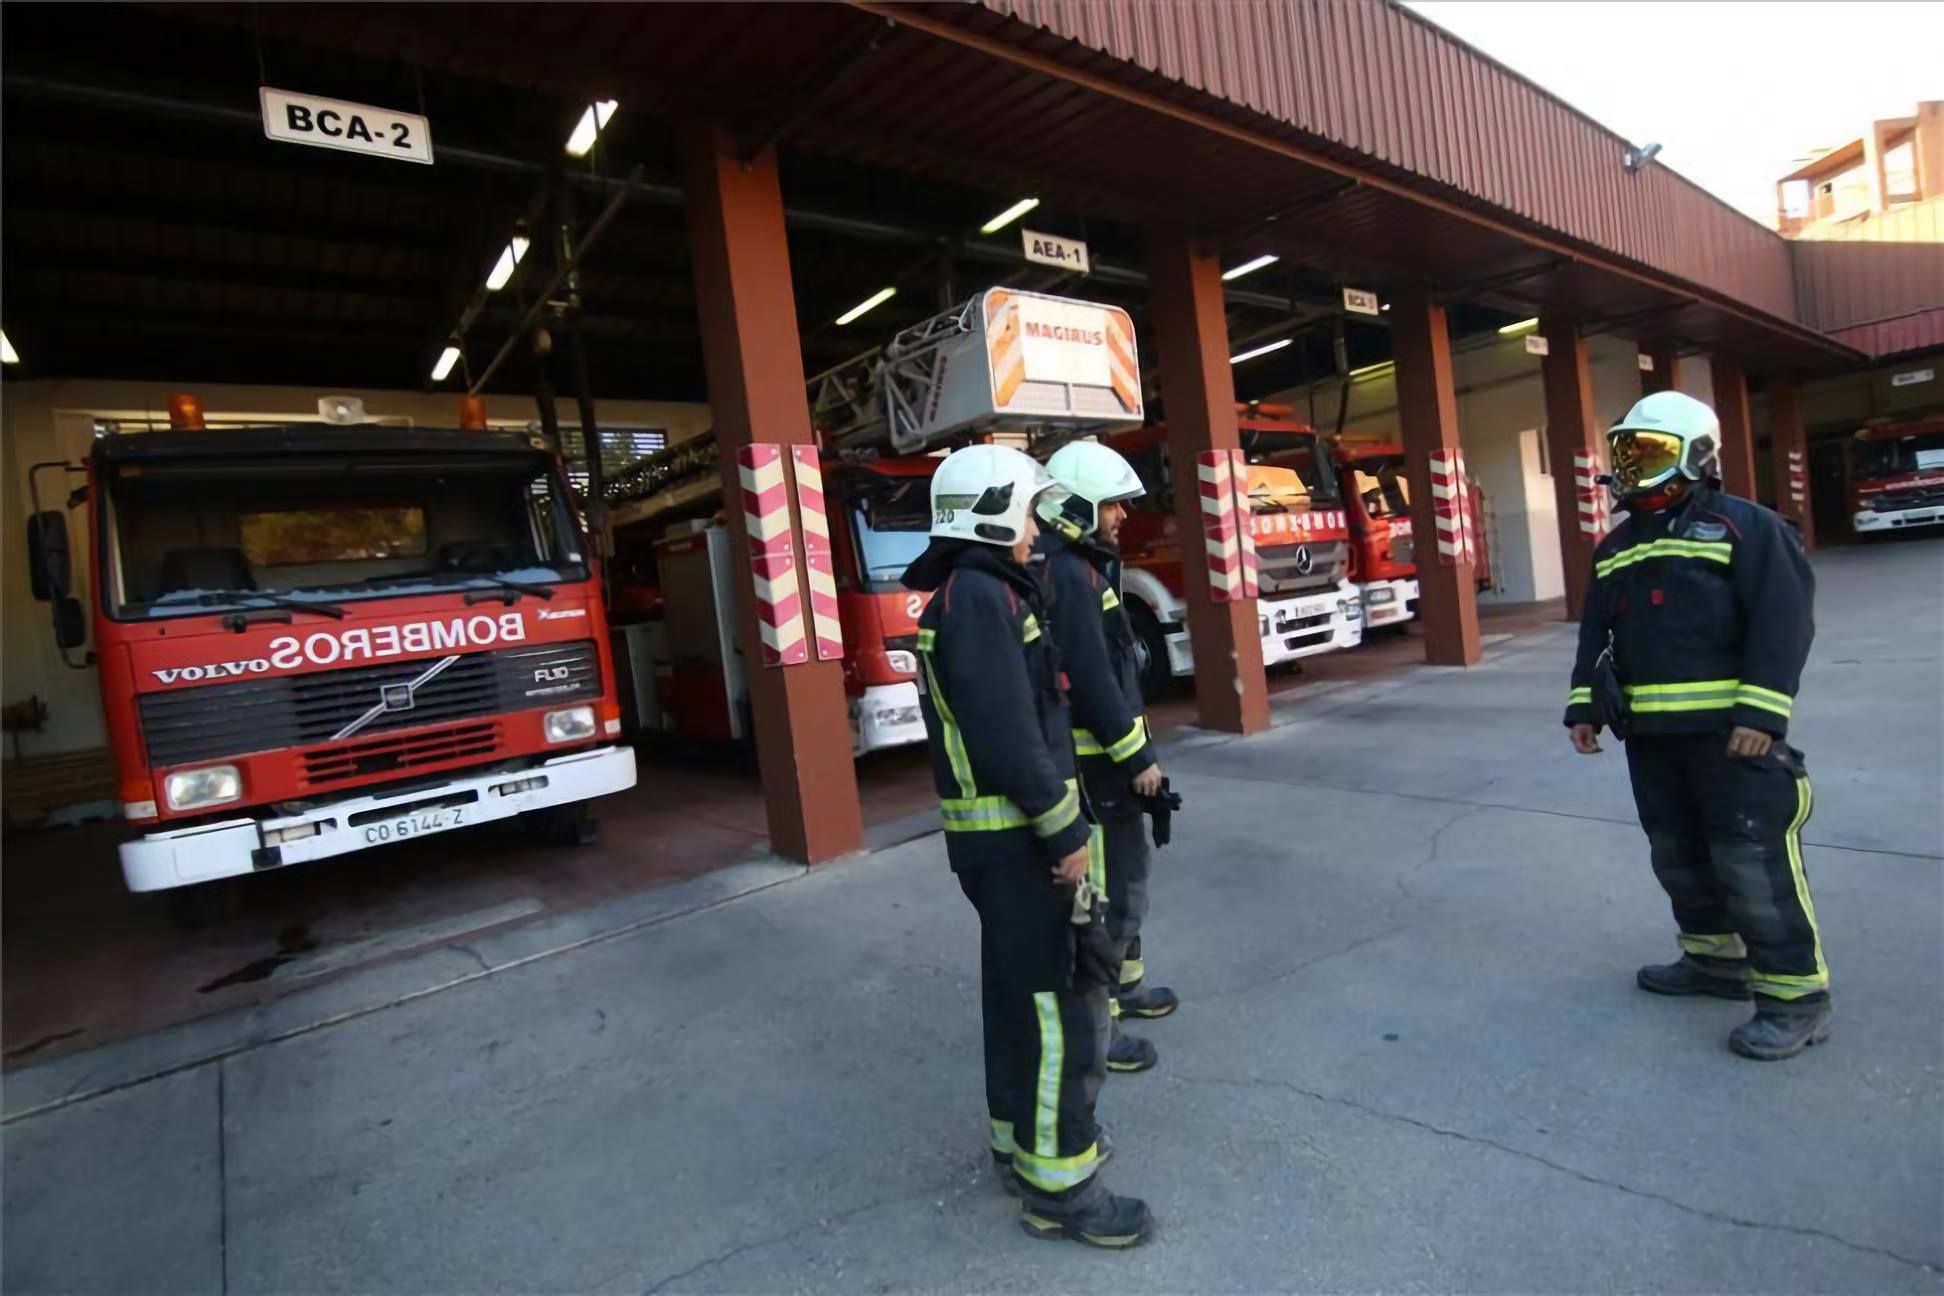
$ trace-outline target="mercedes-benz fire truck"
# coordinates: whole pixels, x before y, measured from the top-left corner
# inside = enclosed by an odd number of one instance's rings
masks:
[[[132,891],[153,891],[298,864],[591,799],[634,786],[634,751],[622,744],[603,604],[559,457],[543,439],[523,433],[330,424],[208,428],[193,397],[174,398],[170,429],[97,436],[84,466],[42,465],[35,472],[83,475],[90,561],[94,655],[125,817],[143,831],[119,849],[124,878]],[[72,594],[65,513],[38,508],[29,532],[35,594],[53,603],[57,643],[70,656],[87,641],[87,616]]]
[[[1238,407],[1240,439],[1249,467],[1250,526],[1259,561],[1258,621],[1265,667],[1361,644],[1361,602],[1350,580],[1348,531],[1329,448],[1308,426],[1245,406]],[[1106,439],[1131,461],[1149,490],[1132,508],[1122,530],[1121,549],[1125,562],[1125,596],[1133,622],[1146,647],[1145,689],[1154,697],[1171,677],[1194,673],[1183,573],[1184,551],[1173,499],[1173,483],[1164,427],[1157,425]],[[1189,536],[1186,559],[1202,562],[1202,537]]]
[[[928,488],[941,451],[981,438],[1006,437],[1033,449],[1139,424],[1142,405],[1132,321],[1117,307],[994,288],[897,335],[890,343],[810,379],[808,396],[821,454],[844,647],[843,665],[856,754],[924,740],[916,681],[916,623],[927,598],[902,586],[904,568],[927,546],[931,521]],[[645,460],[615,481],[609,491],[623,591],[617,600],[638,614],[643,659],[634,671],[654,678],[639,707],[644,728],[717,742],[748,738],[746,670],[734,628],[736,566],[723,517],[719,448],[711,436],[678,444]]]

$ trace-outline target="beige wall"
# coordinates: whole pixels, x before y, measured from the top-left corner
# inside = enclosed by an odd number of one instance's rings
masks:
[[[166,415],[169,384],[67,381],[7,382],[0,391],[0,442],[4,442],[4,518],[0,527],[0,700],[10,704],[32,695],[42,698],[51,713],[44,732],[21,736],[21,752],[27,756],[101,747],[105,742],[95,671],[64,668],[52,642],[47,607],[32,600],[24,551],[25,521],[31,509],[28,479],[29,465],[43,461],[78,461],[87,451],[97,417],[132,419]],[[196,391],[211,422],[233,419],[316,421],[320,395],[354,395],[364,400],[368,417],[426,427],[455,426],[458,397],[451,393],[340,391],[327,393],[296,388],[202,386]],[[664,427],[672,441],[706,432],[711,423],[709,406],[696,403],[609,401],[596,404],[603,427]],[[496,423],[523,424],[536,417],[534,403],[527,397],[489,397],[488,417]],[[74,542],[77,594],[87,603],[90,559],[79,512],[69,517]],[[42,505],[57,508],[67,489],[61,474],[49,472],[42,477]]]

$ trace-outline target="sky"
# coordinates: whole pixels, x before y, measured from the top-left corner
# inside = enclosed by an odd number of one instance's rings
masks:
[[[1811,150],[1858,138],[1872,119],[1910,115],[1920,99],[1944,99],[1944,3],[1837,0],[1621,3],[1605,0],[1405,0],[1410,7],[1637,144],[1661,143],[1658,160],[1755,218],[1773,223],[1775,181]]]

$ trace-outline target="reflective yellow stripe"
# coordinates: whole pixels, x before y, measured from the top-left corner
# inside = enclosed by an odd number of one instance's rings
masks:
[[[1072,731],[1076,754],[1082,756],[1100,756],[1106,754],[1106,750],[1092,734],[1089,730],[1076,728]]]
[[[1067,780],[1065,794],[1061,800],[1048,810],[1032,818],[1030,822],[1036,835],[1042,838],[1055,836],[1066,829],[1080,816],[1080,805],[1077,787],[1074,780]]]
[[[1103,611],[1109,611],[1121,606],[1121,601],[1113,588],[1108,587],[1103,590],[1101,601]]]
[[[1137,958],[1128,958],[1123,960],[1121,966],[1119,980],[1122,987],[1133,985],[1141,981],[1145,977],[1144,960]]]
[[[1730,933],[1723,935],[1703,935],[1680,932],[1677,939],[1680,947],[1686,954],[1725,959],[1741,959],[1747,956],[1746,948],[1739,934]]]
[[[1813,810],[1813,790],[1805,775],[1797,779],[1798,811],[1785,836],[1792,877],[1797,897],[1811,928],[1816,965],[1816,972],[1807,976],[1754,971],[1750,978],[1752,989],[1768,997],[1785,1000],[1797,999],[1828,989],[1828,974],[1813,902],[1806,879],[1801,851],[1800,832]]]
[[[1595,564],[1596,577],[1604,577],[1623,567],[1654,558],[1670,558],[1683,557],[1707,560],[1727,565],[1732,562],[1733,546],[1730,542],[1708,542],[1685,540],[1669,537],[1624,549]]]
[[[946,831],[992,831],[1025,828],[1029,821],[1026,815],[1007,798],[1000,796],[958,799],[940,798],[941,814]]]
[[[1744,684],[1739,686],[1737,693],[1737,703],[1766,710],[1786,718],[1792,715],[1792,700],[1787,695],[1752,685]]]
[[[1031,1155],[1037,1160],[1048,1162],[1057,1160],[1059,1103],[1064,1055],[1064,1035],[1056,995],[1048,990],[1034,994],[1039,1030],[1040,1057],[1035,1116],[1035,1147]],[[1052,1167],[1034,1165],[1030,1168],[1035,1172]],[[1025,1173],[1028,1165],[1022,1164],[1015,1167]]]
[[[1724,680],[1699,681],[1631,686],[1625,686],[1627,696],[1643,695],[1650,696],[1675,694],[1712,693],[1735,690],[1741,687],[1739,680],[1728,679]]]
[[[1085,1184],[1099,1170],[1100,1156],[1097,1143],[1082,1153],[1064,1158],[1038,1155],[1018,1148],[1014,1154],[1014,1169],[1024,1179],[1041,1190],[1052,1193],[1062,1192]]]
[[[1730,708],[1735,705],[1739,681],[1730,679],[1652,685],[1626,686],[1624,690],[1633,711],[1640,713],[1682,712]]]
[[[1636,713],[1667,713],[1700,711],[1732,708],[1735,704],[1733,695],[1718,698],[1701,699],[1636,701],[1630,708]]]
[[[1592,700],[1592,694],[1590,688],[1574,688],[1569,691],[1568,706],[1584,703],[1590,704]]]
[[[1012,1122],[998,1119],[990,1119],[990,1146],[992,1151],[1011,1155],[1014,1151],[1014,1127]]]
[[[919,650],[929,652],[935,647],[936,637],[936,631],[929,629],[920,629],[917,633],[916,645]]]
[[[1097,893],[1104,899],[1107,888],[1105,852],[1104,845],[1104,830],[1099,824],[1091,825],[1088,848],[1089,852],[1088,879]]]
[[[926,681],[927,690],[931,696],[940,722],[941,738],[954,777],[964,798],[975,798],[977,791],[967,751],[950,707],[936,679],[930,646],[924,642],[921,634],[920,659]]]
[[[1032,643],[1041,637],[1041,627],[1035,614],[1027,613],[1022,628],[1022,643]]]
[[[1138,717],[1133,727],[1127,735],[1108,747],[1106,754],[1115,762],[1122,762],[1137,754],[1146,743],[1148,736],[1146,717]]]

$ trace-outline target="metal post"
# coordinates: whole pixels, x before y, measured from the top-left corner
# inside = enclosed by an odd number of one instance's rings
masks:
[[[1450,338],[1446,312],[1423,287],[1391,293],[1399,420],[1407,466],[1417,572],[1420,588],[1419,615],[1424,628],[1426,661],[1435,664],[1470,666],[1483,656],[1476,610],[1475,567],[1461,557],[1450,561],[1440,554],[1431,468],[1432,455],[1459,449],[1459,433]],[[1563,469],[1554,462],[1555,475]]]
[[[612,551],[607,528],[604,463],[583,335],[581,305],[578,287],[579,267],[571,232],[575,215],[571,187],[560,183],[555,186],[559,264],[566,268],[566,306],[560,318],[568,346],[571,378],[580,421],[588,482],[586,506],[588,526],[598,558],[604,563]]]
[[[1554,488],[1565,591],[1567,620],[1578,621],[1582,612],[1598,539],[1598,510],[1582,507],[1590,503],[1582,498],[1582,478],[1589,475],[1575,460],[1597,460],[1598,430],[1593,398],[1588,341],[1571,321],[1543,319],[1540,332],[1547,342],[1547,353],[1541,360],[1547,422],[1545,432]]]
[[[1168,448],[1182,551],[1182,565],[1194,662],[1199,723],[1205,728],[1238,733],[1252,733],[1269,727],[1269,712],[1256,599],[1214,602],[1202,547],[1203,523],[1199,490],[1198,452],[1240,448],[1218,258],[1197,249],[1185,229],[1156,230],[1149,239],[1149,276],[1166,414]]]
[[[1723,486],[1728,493],[1752,500],[1757,499],[1753,438],[1746,375],[1740,367],[1719,357],[1712,357],[1710,362],[1715,408],[1721,431],[1720,461]]]
[[[841,661],[814,661],[784,666],[763,666],[736,451],[750,443],[813,444],[776,157],[768,149],[745,161],[730,131],[690,124],[677,132],[685,185],[700,334],[734,548],[738,628],[745,661],[772,850],[809,863],[825,860],[859,849],[862,826]]]

